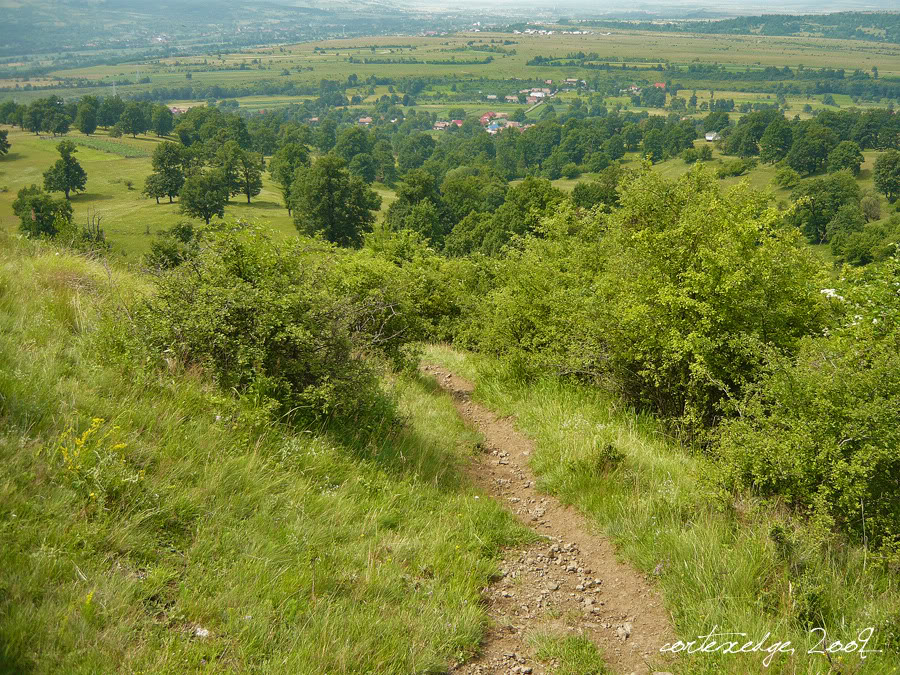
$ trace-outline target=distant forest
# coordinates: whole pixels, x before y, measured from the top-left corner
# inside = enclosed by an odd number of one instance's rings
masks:
[[[722,20],[653,22],[646,21],[597,20],[579,22],[582,25],[601,27],[623,28],[663,32],[688,32],[693,33],[780,36],[813,36],[842,39],[853,39],[900,43],[900,13],[887,13],[843,12],[825,15],[774,15],[748,16]]]

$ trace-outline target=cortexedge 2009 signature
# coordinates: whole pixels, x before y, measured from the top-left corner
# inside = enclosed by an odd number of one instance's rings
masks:
[[[790,641],[771,640],[771,631],[758,641],[752,640],[744,641],[748,634],[740,632],[727,632],[719,633],[717,624],[708,634],[698,636],[696,640],[668,643],[659,650],[663,653],[675,653],[684,652],[689,654],[704,653],[738,654],[745,653],[767,653],[763,660],[763,665],[768,668],[776,654],[793,654],[797,651]],[[842,653],[846,654],[857,653],[861,659],[865,659],[869,654],[880,653],[881,650],[868,649],[868,644],[875,630],[872,626],[859,631],[856,639],[845,643],[838,640],[828,642],[825,628],[813,628],[808,632],[812,636],[820,635],[816,642],[806,653],[827,655]]]

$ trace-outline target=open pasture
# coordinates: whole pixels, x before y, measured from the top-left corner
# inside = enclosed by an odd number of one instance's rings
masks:
[[[102,131],[90,137],[72,131],[66,138],[78,144],[76,158],[87,172],[87,191],[73,196],[71,201],[76,223],[85,223],[91,215],[98,216],[107,238],[113,244],[113,255],[136,261],[138,255],[148,251],[155,234],[174,225],[185,217],[180,213],[178,203],[170,204],[164,198],[159,204],[141,194],[145,178],[151,171],[150,156],[156,144],[162,140],[152,136],[140,136],[136,139],[109,139]],[[60,139],[43,138],[11,128],[8,135],[12,146],[9,154],[0,159],[0,228],[9,232],[18,232],[18,218],[13,215],[12,204],[21,188],[32,184],[43,185],[43,174],[58,158],[56,146]],[[226,217],[265,221],[277,236],[289,237],[297,234],[292,221],[283,205],[280,192],[265,172],[263,191],[248,205],[242,196],[234,197],[226,207]],[[126,157],[120,152],[111,151],[117,145],[141,150],[147,154],[142,157]],[[107,144],[107,151],[86,147],[83,143]]]

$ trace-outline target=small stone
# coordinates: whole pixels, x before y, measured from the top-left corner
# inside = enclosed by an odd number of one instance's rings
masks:
[[[521,672],[525,675],[529,675],[533,672],[533,668],[529,666],[527,666],[522,668]]]
[[[560,585],[559,583],[554,581],[549,584],[548,584],[547,588],[551,591],[555,591],[559,589]]]
[[[194,629],[194,635],[199,638],[206,638],[210,635],[210,631],[200,626],[196,626]]]

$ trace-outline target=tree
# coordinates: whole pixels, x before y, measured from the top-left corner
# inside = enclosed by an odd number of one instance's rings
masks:
[[[143,107],[138,102],[129,102],[125,107],[117,123],[121,126],[123,133],[130,133],[134,137],[147,131],[149,127],[149,123],[145,116]]]
[[[589,182],[580,182],[576,184],[571,194],[571,199],[576,206],[583,208],[592,208],[598,205],[603,205],[603,211],[610,212],[611,208],[617,206],[619,198],[617,187],[623,175],[622,169],[617,165],[611,165],[599,173],[597,180]]]
[[[861,165],[864,161],[864,157],[858,144],[853,141],[841,141],[828,155],[827,162],[827,171],[832,172],[848,169],[855,175],[859,175]]]
[[[374,211],[380,207],[381,197],[365,184],[362,179],[349,173],[340,157],[331,154],[320,157],[310,168],[300,168],[291,190],[295,225],[300,233],[309,235],[322,234],[327,240],[344,246],[357,245],[362,241],[362,234],[370,230],[374,221]]]
[[[156,173],[151,173],[146,178],[142,194],[155,199],[157,204],[159,204],[159,199],[167,195],[164,177],[160,174]]]
[[[99,125],[108,128],[117,124],[125,108],[125,103],[119,96],[113,97],[105,97],[98,107],[98,121]]]
[[[790,124],[781,116],[769,124],[759,141],[760,155],[761,161],[765,163],[774,163],[784,159],[790,150],[793,142],[793,135]]]
[[[178,196],[185,181],[185,174],[184,169],[187,150],[178,143],[164,142],[157,145],[152,157],[153,174],[148,175],[144,193],[151,197],[156,197],[158,203],[159,197],[168,196],[171,204],[174,197]]]
[[[262,189],[262,172],[265,168],[264,158],[258,153],[242,150],[238,156],[237,170],[238,178],[242,193],[247,197],[247,203],[251,204],[251,197],[259,195]]]
[[[833,131],[819,124],[813,122],[803,127],[797,127],[797,131],[794,135],[794,141],[786,158],[787,164],[802,174],[812,174],[824,169],[829,154],[837,145],[838,141]]]
[[[343,159],[348,165],[356,155],[371,152],[371,146],[367,132],[362,128],[358,126],[352,126],[344,129],[337,137],[334,152]]]
[[[228,197],[228,190],[224,176],[220,170],[212,170],[195,174],[187,178],[182,189],[180,207],[182,212],[189,216],[204,219],[208,225],[213,216],[224,217],[224,207]]]
[[[434,140],[430,135],[419,132],[411,135],[401,141],[398,150],[398,165],[400,173],[403,174],[413,169],[421,167],[427,159],[431,157],[436,145]]]
[[[35,185],[18,190],[17,198],[12,205],[13,211],[20,219],[20,229],[27,237],[34,238],[44,235],[52,237],[57,234],[59,225],[71,223],[72,215],[72,208],[67,199],[55,199]]]
[[[332,119],[326,118],[321,121],[315,134],[315,144],[321,152],[326,153],[330,151],[335,147],[336,139],[336,124]]]
[[[720,132],[731,124],[728,113],[723,111],[715,111],[717,112],[712,112],[703,119],[703,127],[706,132]]]
[[[826,226],[827,237],[829,241],[833,255],[840,258],[844,253],[844,246],[848,238],[853,234],[862,230],[866,222],[864,215],[859,204],[847,203],[840,207]]]
[[[64,113],[56,112],[50,116],[49,120],[48,129],[54,137],[58,135],[65,135],[69,132],[72,119]]]
[[[651,129],[645,136],[642,143],[642,154],[650,157],[653,163],[660,161],[664,158],[664,135],[662,131],[658,129]]]
[[[813,244],[825,243],[829,240],[827,226],[842,206],[849,204],[858,207],[861,198],[859,185],[849,171],[842,171],[805,182],[796,187],[792,193],[792,199],[797,203],[792,217],[794,224],[799,227]]]
[[[375,181],[377,171],[377,167],[374,159],[370,153],[361,153],[354,156],[350,162],[348,168],[351,174],[357,175],[364,180],[368,185]]]
[[[867,191],[863,196],[860,203],[860,206],[865,216],[867,222],[875,221],[881,219],[881,203],[880,199],[876,193],[872,191]]]
[[[372,155],[375,162],[376,170],[376,179],[386,185],[391,186],[394,184],[397,178],[397,172],[393,152],[389,142],[383,140],[377,142],[374,147]]]
[[[8,153],[11,146],[8,140],[8,130],[0,130],[0,156],[4,155]]]
[[[243,192],[239,174],[239,167],[242,151],[237,141],[229,140],[219,147],[214,158],[214,164],[221,172],[227,192],[226,202],[230,196],[234,196]]]
[[[65,193],[65,199],[69,199],[71,191],[78,192],[84,191],[87,177],[85,171],[73,156],[77,150],[75,144],[70,141],[63,141],[56,146],[61,156],[53,166],[44,173],[44,185],[47,192],[61,191]]]
[[[441,200],[446,207],[452,220],[457,223],[471,212],[493,212],[504,203],[508,187],[507,181],[492,171],[463,167],[449,171],[440,187]]]
[[[893,203],[900,194],[900,151],[892,149],[886,151],[876,160],[874,168],[874,177],[875,187],[888,198],[889,202]]]
[[[281,147],[270,160],[269,167],[269,172],[272,178],[279,186],[282,193],[284,204],[290,216],[292,210],[291,187],[294,181],[297,169],[310,166],[309,151],[305,145],[297,142],[289,142]]]
[[[98,125],[97,105],[91,102],[83,102],[78,105],[75,121],[75,125],[82,134],[89,135],[93,134]]]
[[[165,105],[161,104],[153,107],[151,116],[150,126],[158,137],[168,136],[174,130],[174,116],[171,110]]]

